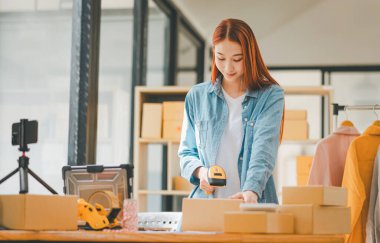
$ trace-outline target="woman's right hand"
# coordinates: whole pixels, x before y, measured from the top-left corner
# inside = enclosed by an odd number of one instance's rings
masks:
[[[208,169],[204,167],[200,167],[196,169],[195,174],[198,179],[199,177],[200,183],[200,188],[208,195],[213,193],[215,189],[215,187],[211,186],[208,181]]]

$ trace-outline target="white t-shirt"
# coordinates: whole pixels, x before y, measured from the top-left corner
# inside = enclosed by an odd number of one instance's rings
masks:
[[[232,195],[240,191],[240,182],[238,170],[238,157],[241,149],[243,132],[242,134],[242,103],[246,95],[244,94],[236,98],[233,98],[226,93],[222,88],[225,99],[227,103],[229,113],[228,118],[221,140],[217,156],[215,163],[223,168],[225,171],[227,179],[227,183],[226,187],[216,189],[215,194],[216,198],[227,198]]]

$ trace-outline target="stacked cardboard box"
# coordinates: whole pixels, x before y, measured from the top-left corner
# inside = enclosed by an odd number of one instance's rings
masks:
[[[284,119],[285,117],[284,126],[283,139],[288,140],[304,140],[308,139],[308,129],[307,118],[307,114],[306,110],[285,110]]]
[[[172,101],[174,102],[152,103],[143,103],[141,138],[161,138],[175,140],[179,140],[181,135],[182,124],[184,112],[184,102],[180,101]]]
[[[141,137],[144,138],[161,138],[162,122],[162,104],[160,103],[144,103],[143,106],[142,120],[142,124]]]
[[[307,185],[311,167],[313,156],[297,156],[296,158],[297,176],[297,185],[300,186]]]
[[[171,102],[163,102],[163,138],[167,139],[180,140],[181,134],[182,126],[184,111],[184,102],[178,101],[175,101]]]
[[[345,188],[337,187],[309,186],[303,186],[299,187],[283,187],[283,204],[279,209],[280,212],[286,213],[290,213],[294,215],[295,231],[296,234],[343,234],[350,233],[350,210],[347,206],[347,191]]]
[[[73,195],[68,195],[64,196],[54,195],[17,194],[15,195],[0,195],[0,226],[8,229],[23,230],[77,230],[78,217],[77,214],[77,203],[78,197]]]
[[[275,212],[255,211],[242,211],[238,212],[226,212],[224,215],[224,233],[260,233],[264,234],[269,233],[275,233],[279,234],[294,233],[294,216],[290,213]]]

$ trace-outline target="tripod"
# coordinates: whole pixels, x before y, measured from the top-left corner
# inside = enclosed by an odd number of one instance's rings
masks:
[[[0,180],[0,185],[5,181],[11,177],[16,173],[19,172],[20,178],[20,189],[19,193],[24,194],[28,193],[28,173],[31,175],[39,182],[48,190],[53,194],[59,194],[39,177],[30,169],[28,167],[29,163],[29,159],[26,155],[26,152],[29,151],[27,144],[30,135],[36,137],[28,143],[33,143],[37,142],[37,122],[33,123],[34,127],[27,125],[30,124],[27,119],[21,119],[20,123],[13,124],[12,129],[12,144],[14,145],[19,144],[19,151],[22,151],[22,156],[19,157],[18,162],[19,166],[17,168]],[[35,131],[28,131],[33,130]]]

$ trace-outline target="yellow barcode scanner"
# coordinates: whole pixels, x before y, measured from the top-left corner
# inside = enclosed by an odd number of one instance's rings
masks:
[[[215,165],[213,166],[211,166],[208,171],[208,181],[211,186],[219,187],[223,187],[226,186],[227,179],[226,176],[224,169],[222,167]],[[209,194],[211,193],[206,193]]]

